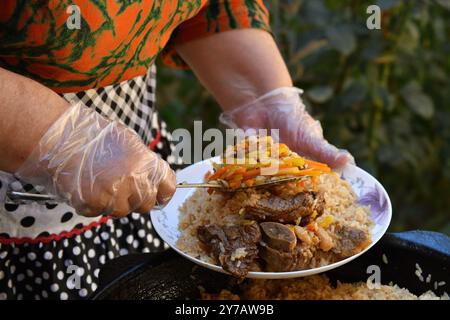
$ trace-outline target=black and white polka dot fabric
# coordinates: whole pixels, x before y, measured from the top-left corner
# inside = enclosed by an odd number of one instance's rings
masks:
[[[165,249],[166,245],[153,233],[150,221],[134,213],[125,218],[117,219],[110,219],[106,222],[74,236],[48,242],[2,245],[0,251],[1,266],[0,273],[0,299],[79,299],[86,298],[97,289],[97,281],[100,269],[107,261],[126,254],[157,251]]]
[[[77,215],[73,208],[64,203],[44,203],[30,202],[19,204],[6,200],[5,204],[0,202],[0,299],[85,299],[96,290],[100,267],[108,261],[122,255],[163,250],[167,247],[152,228],[149,216],[134,213],[125,218],[115,219],[104,217],[88,218]],[[156,66],[152,66],[146,75],[107,87],[62,95],[68,100],[75,102],[81,100],[84,104],[111,119],[122,122],[137,132],[145,144],[158,153],[172,165],[175,161],[170,152],[174,149],[170,142],[170,135],[166,130],[165,123],[160,120],[155,109]],[[23,183],[10,174],[0,171],[0,199],[4,199],[7,190],[34,192],[45,192],[42,188]]]
[[[94,109],[101,114],[106,117],[113,120],[118,120],[136,131],[146,144],[150,143],[151,138],[155,136],[151,132],[151,124],[153,119],[156,81],[156,68],[153,64],[146,75],[142,77],[137,77],[121,83],[101,88],[88,90],[76,93],[70,93],[64,94],[64,98],[70,101],[81,101],[87,106]]]

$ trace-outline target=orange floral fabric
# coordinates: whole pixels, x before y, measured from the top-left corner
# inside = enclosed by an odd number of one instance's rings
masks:
[[[0,4],[0,66],[36,80],[59,93],[72,92],[110,85],[144,74],[162,50],[164,62],[172,66],[185,66],[183,62],[177,55],[171,44],[237,28],[257,28],[269,30],[267,11],[261,0],[198,0],[194,1],[128,0],[48,0],[44,1],[32,0],[28,1],[2,0]],[[68,18],[73,15],[75,11],[67,11],[71,5],[77,5],[80,11],[80,29],[70,29],[67,25]]]

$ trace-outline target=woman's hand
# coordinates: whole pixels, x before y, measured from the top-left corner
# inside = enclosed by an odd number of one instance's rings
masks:
[[[342,167],[349,162],[354,162],[353,157],[347,151],[338,149],[324,138],[322,129],[320,123],[312,118],[307,112],[303,103],[300,97],[302,90],[292,87],[283,87],[271,91],[265,94],[254,101],[239,107],[231,109],[222,114],[221,121],[231,127],[247,129],[251,128],[256,129],[262,128],[273,129],[279,129],[280,137],[280,141],[285,143],[292,149],[300,154],[328,164],[335,168]]]
[[[120,123],[107,120],[96,112],[78,103],[69,108],[49,129],[39,142],[32,153],[15,174],[21,179],[32,184],[41,185],[73,206],[80,215],[93,216],[104,214],[120,217],[132,212],[148,213],[155,204],[165,204],[171,197],[175,190],[176,181],[175,176],[168,164],[147,148],[133,131]]]

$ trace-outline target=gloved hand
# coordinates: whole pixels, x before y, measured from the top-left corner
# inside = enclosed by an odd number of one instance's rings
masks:
[[[122,124],[107,119],[80,103],[76,103],[69,108],[49,129],[28,158],[15,174],[21,180],[37,185],[44,185],[47,191],[55,195],[76,209],[77,213],[86,216],[106,214],[118,217],[126,215],[131,212],[148,213],[155,204],[165,204],[171,197],[175,190],[176,181],[174,173],[168,164],[145,146],[136,133]]]
[[[315,120],[307,113],[300,97],[302,90],[294,87],[282,87],[267,93],[248,104],[233,109],[222,114],[220,118],[221,122],[233,128],[252,129],[279,129],[280,141],[287,144],[290,148],[301,155],[326,163],[335,168],[343,167],[348,162],[354,163],[354,159],[349,152],[339,149],[332,145],[324,138],[322,128],[319,122]]]

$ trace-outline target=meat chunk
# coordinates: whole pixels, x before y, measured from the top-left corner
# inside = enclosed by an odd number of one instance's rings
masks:
[[[309,250],[305,248],[300,245],[298,245],[292,250],[288,252],[283,251],[274,249],[266,245],[262,245],[260,249],[260,257],[266,262],[265,270],[269,272],[285,272],[304,269],[307,267],[312,256],[312,254]]]
[[[265,270],[273,272],[282,272],[302,269],[306,267],[312,255],[306,248],[308,247],[297,242],[297,238],[293,230],[287,226],[276,222],[262,222],[260,225],[262,232],[262,238],[260,250],[260,256],[265,262]]]
[[[360,252],[370,244],[371,240],[367,233],[362,230],[355,227],[343,226],[337,229],[337,233],[338,239],[336,247],[337,250],[343,258],[351,256]]]
[[[323,200],[318,198],[315,193],[309,192],[301,193],[289,198],[283,198],[277,195],[273,195],[262,197],[254,203],[250,204],[245,207],[245,213],[247,218],[258,221],[269,221],[295,224],[299,218],[307,216],[312,214],[315,209],[320,213],[323,211]]]
[[[260,255],[262,259],[266,262],[266,270],[270,272],[283,272],[292,270],[295,268],[294,257],[295,256],[294,252],[285,252],[271,248],[268,246],[262,246],[260,251]]]
[[[197,229],[198,238],[204,245],[215,257],[226,271],[239,278],[244,278],[257,262],[258,254],[258,244],[261,239],[261,232],[257,223],[251,223],[251,224],[231,226],[222,226],[214,225],[202,226]]]
[[[286,251],[292,251],[295,247],[297,243],[296,237],[293,231],[288,227],[280,223],[274,222],[264,222],[260,224],[262,232],[262,238],[265,243],[270,247],[277,250]]]

